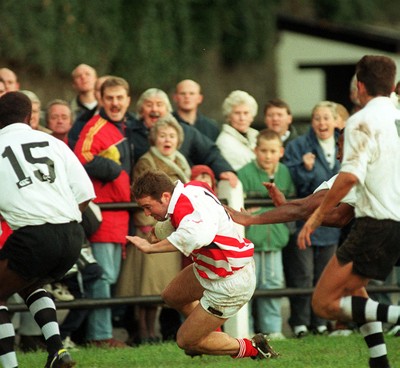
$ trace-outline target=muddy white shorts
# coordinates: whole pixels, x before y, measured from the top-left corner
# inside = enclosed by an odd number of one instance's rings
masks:
[[[252,261],[229,277],[213,280],[205,279],[199,276],[195,269],[193,270],[198,280],[205,290],[200,301],[201,306],[209,313],[217,317],[226,319],[235,315],[252,297],[255,289],[256,281],[254,259]]]

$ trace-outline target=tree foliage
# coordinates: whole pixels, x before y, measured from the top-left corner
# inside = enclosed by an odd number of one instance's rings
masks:
[[[232,6],[232,1],[227,0],[222,2],[223,4],[221,11],[223,27],[221,37],[221,52],[224,62],[229,65],[239,62],[253,61],[262,59],[270,48],[275,25],[274,1],[269,2],[257,0],[240,1],[236,2],[236,6]],[[268,2],[269,6],[265,6]]]
[[[219,62],[226,67],[232,67],[242,63],[261,61],[270,55],[275,34],[275,13],[281,8],[299,8],[298,1],[290,0],[134,0],[1,0],[0,5],[0,58],[8,66],[31,71],[43,76],[59,75],[67,77],[75,66],[83,62],[94,66],[100,74],[118,74],[133,82],[137,89],[156,85],[162,88],[175,82],[179,78],[200,67],[204,61],[204,50],[215,50]],[[316,18],[353,23],[369,20],[385,20],[384,9],[394,9],[392,2],[388,0],[309,0],[301,3],[311,7]]]
[[[68,75],[75,66],[82,62],[93,65],[100,73],[112,73],[124,76],[129,80],[135,80],[135,84],[145,87],[156,83],[161,87],[201,64],[203,50],[211,48],[218,51],[221,62],[232,65],[242,62],[263,60],[270,45],[271,35],[274,31],[274,17],[276,1],[247,0],[150,0],[142,1],[120,0],[92,0],[88,1],[74,0],[5,0],[0,3],[0,58],[7,61],[8,65],[30,69],[46,76],[53,74]]]

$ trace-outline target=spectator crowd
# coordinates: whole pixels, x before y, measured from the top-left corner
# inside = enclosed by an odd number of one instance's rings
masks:
[[[263,129],[257,129],[252,126],[259,110],[259,103],[246,91],[234,90],[221,102],[222,125],[206,115],[200,110],[204,97],[199,83],[188,79],[177,82],[171,101],[166,91],[152,87],[143,92],[135,103],[131,100],[131,88],[124,78],[111,75],[98,76],[94,67],[81,63],[71,72],[72,84],[76,94],[72,101],[54,99],[45,106],[35,92],[21,89],[16,73],[7,68],[0,68],[0,96],[8,92],[21,90],[32,102],[31,128],[48,133],[67,144],[78,158],[92,181],[96,196],[84,213],[82,224],[86,237],[78,263],[59,282],[46,286],[54,299],[64,301],[80,298],[108,298],[126,296],[160,295],[168,283],[191,261],[177,252],[145,255],[126,241],[126,235],[152,236],[156,221],[139,208],[132,211],[100,209],[96,203],[132,202],[131,186],[135,178],[148,169],[160,169],[172,179],[187,183],[192,180],[206,181],[219,198],[226,198],[230,206],[240,211],[246,198],[271,199],[266,183],[273,184],[285,197],[304,198],[312,195],[319,186],[337,174],[340,168],[338,143],[341,130],[345,128],[346,120],[360,108],[351,80],[349,97],[354,105],[351,111],[335,101],[317,101],[310,108],[310,125],[303,135],[297,132],[289,103],[276,97],[263,103]],[[310,288],[315,286],[323,270],[346,235],[346,229],[322,226],[311,235],[311,246],[301,250],[297,244],[297,237],[304,224],[303,220],[286,223],[238,226],[243,235],[255,244],[256,289]],[[174,339],[184,316],[165,305],[142,305],[113,308],[104,307],[88,310],[70,310],[59,326],[65,347],[72,349],[78,344],[90,344],[103,347],[122,348]],[[355,325],[323,319],[313,313],[310,295],[290,296],[289,324],[294,337],[303,338],[312,333],[317,335],[350,334]],[[284,339],[282,308],[282,298],[260,297],[250,303],[249,320],[251,333],[261,332],[273,339]],[[18,332],[21,350],[28,351],[43,348],[44,342],[39,328],[29,313],[19,313],[13,320]],[[122,342],[112,334],[115,326],[127,328],[129,338]],[[271,205],[246,208],[249,213],[255,214],[272,211]],[[11,231],[3,219],[0,247]],[[399,107],[400,84],[391,99]],[[398,326],[386,326],[393,334],[400,333]],[[400,283],[399,271],[395,282]],[[377,295],[380,299],[389,296]]]

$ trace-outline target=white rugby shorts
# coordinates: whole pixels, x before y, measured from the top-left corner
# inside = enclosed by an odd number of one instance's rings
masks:
[[[205,290],[201,299],[200,298],[200,303],[204,310],[217,317],[227,319],[233,317],[251,298],[253,296],[256,285],[255,265],[253,260],[229,277],[213,280],[205,279],[199,276],[195,268],[193,270],[198,280]]]

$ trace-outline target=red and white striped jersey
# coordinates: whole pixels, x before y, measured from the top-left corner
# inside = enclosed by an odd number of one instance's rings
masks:
[[[243,267],[252,260],[254,249],[254,243],[240,236],[234,223],[214,193],[208,185],[202,182],[194,181],[184,184],[178,181],[172,195],[167,214],[171,217],[171,221],[176,230],[166,239],[187,256],[191,255],[198,273],[202,277],[206,279],[217,279],[227,277]]]

